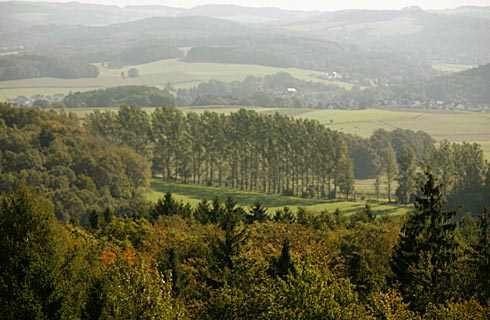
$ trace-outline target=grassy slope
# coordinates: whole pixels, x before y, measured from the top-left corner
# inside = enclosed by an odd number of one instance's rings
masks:
[[[435,64],[431,66],[433,67],[433,68],[440,71],[445,72],[451,73],[464,71],[472,68],[476,66],[469,65],[453,64]]]
[[[349,88],[353,85],[344,82],[323,80],[314,77],[321,72],[310,70],[291,68],[279,68],[251,65],[224,64],[210,63],[187,63],[177,59],[168,59],[135,66],[139,70],[140,78],[136,79],[122,79],[121,72],[125,72],[133,66],[129,66],[118,69],[102,69],[98,78],[71,79],[39,78],[8,81],[0,81],[0,101],[5,99],[14,98],[19,95],[31,96],[38,93],[50,94],[83,91],[88,91],[93,89],[127,85],[145,85],[163,87],[167,82],[171,82],[176,88],[192,87],[204,81],[215,79],[226,81],[242,80],[249,75],[261,77],[278,72],[287,72],[299,79],[329,83]]]
[[[353,202],[339,201],[329,201],[318,199],[307,199],[292,197],[288,197],[272,194],[266,194],[221,188],[179,184],[156,180],[152,180],[151,185],[151,190],[145,194],[147,199],[154,202],[163,197],[164,193],[170,191],[177,199],[185,202],[189,202],[192,206],[196,206],[202,199],[212,200],[217,196],[224,201],[230,196],[234,198],[240,205],[248,207],[252,205],[256,200],[260,200],[268,209],[269,214],[273,214],[276,210],[287,206],[294,210],[298,207],[303,207],[312,212],[317,213],[327,210],[332,213],[338,208],[343,214],[352,214],[366,206],[364,201]],[[381,203],[377,204],[372,203],[372,208],[376,213],[381,214],[398,215],[406,213],[409,209]]]

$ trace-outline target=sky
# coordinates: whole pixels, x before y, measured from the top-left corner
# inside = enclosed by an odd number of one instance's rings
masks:
[[[136,5],[157,4],[175,7],[182,7],[187,8],[204,4],[232,4],[255,7],[274,7],[292,10],[315,10],[328,11],[346,9],[400,9],[404,7],[417,5],[425,9],[433,9],[452,8],[460,6],[472,5],[479,6],[490,6],[490,0],[343,0],[339,1],[333,0],[138,0],[78,0],[78,2],[85,3],[96,3],[122,6],[129,5]],[[70,2],[61,0],[52,0],[48,2]]]

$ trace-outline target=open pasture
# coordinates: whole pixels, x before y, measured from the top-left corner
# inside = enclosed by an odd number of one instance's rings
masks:
[[[153,86],[163,88],[169,81],[176,88],[188,88],[197,85],[202,82],[215,79],[227,82],[238,80],[242,81],[249,75],[260,77],[279,72],[287,72],[296,78],[304,80],[328,83],[350,88],[352,85],[344,82],[319,79],[316,75],[323,73],[318,71],[294,68],[280,68],[252,65],[205,63],[188,63],[178,59],[166,59],[144,64],[115,69],[101,68],[99,76],[95,78],[65,79],[51,78],[39,78],[5,81],[0,81],[0,101],[16,97],[20,95],[31,96],[35,94],[43,94],[52,95],[58,93],[67,94],[71,92],[86,91],[111,87],[130,85],[142,85]],[[133,67],[138,69],[140,77],[135,79],[122,77],[121,73],[127,74],[128,70]]]
[[[267,194],[245,191],[231,189],[193,185],[179,184],[152,179],[150,189],[145,195],[148,200],[155,202],[163,197],[166,192],[170,192],[178,201],[189,202],[194,208],[203,198],[211,202],[217,195],[221,201],[225,201],[230,196],[237,200],[238,204],[247,208],[251,207],[257,199],[266,206],[269,214],[274,214],[276,210],[288,207],[294,211],[299,207],[304,208],[314,213],[319,213],[323,211],[333,212],[338,208],[342,214],[349,215],[363,209],[366,203],[360,200],[356,202],[348,201],[328,201],[323,199],[290,197],[273,194]],[[409,211],[408,208],[382,203],[370,203],[372,209],[375,213],[385,215],[400,215]]]

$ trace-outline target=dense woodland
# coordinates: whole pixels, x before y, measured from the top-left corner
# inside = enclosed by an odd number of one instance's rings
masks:
[[[52,58],[43,56],[29,55],[9,55],[7,56],[0,56],[0,80],[12,80],[44,77],[67,78],[94,78],[98,76],[99,72],[97,67],[89,64],[75,62],[64,60],[57,58]]]
[[[150,106],[154,106],[169,105],[173,106],[177,104],[176,98],[166,90],[160,90],[154,87],[140,86],[123,86],[121,87],[117,87],[84,92],[71,93],[64,98],[61,105],[55,103],[54,106],[71,108],[76,107],[113,107],[125,104],[129,105]]]
[[[222,41],[226,46],[193,47],[185,57],[185,61],[199,61],[223,63],[253,64],[280,67],[293,67],[330,72],[336,72],[342,75],[345,81],[353,80],[360,81],[367,79],[377,79],[382,83],[397,81],[401,79],[423,79],[435,74],[430,66],[412,57],[392,52],[388,53],[380,51],[365,51],[354,45],[347,45],[337,42],[316,40],[304,37],[297,37],[280,35],[268,36],[255,35],[241,38],[237,37]]]
[[[85,133],[78,120],[65,114],[60,114],[53,112],[42,112],[32,109],[16,108],[1,103],[0,108],[0,189],[4,191],[16,189],[23,184],[37,187],[48,195],[53,204],[56,216],[61,222],[87,220],[87,213],[91,210],[100,210],[109,204],[121,211],[130,206],[129,200],[137,197],[139,193],[137,189],[148,181],[150,167],[144,158],[128,147],[115,146],[105,139]]]
[[[464,108],[479,106],[487,106],[487,111],[490,104],[490,97],[488,93],[490,90],[490,64],[485,64],[465,71],[459,72],[449,75],[432,78],[428,80],[414,81],[408,81],[387,87],[369,88],[365,90],[350,91],[345,94],[348,99],[351,99],[362,105],[366,104],[381,107],[385,106],[418,107],[437,107],[437,108],[460,105]]]
[[[467,187],[476,190],[487,188],[483,194],[489,195],[489,178],[479,187],[471,172],[461,173],[456,170],[474,170],[470,163],[455,166],[454,176],[448,177],[444,166],[463,161],[480,161],[478,145],[454,145],[445,143],[427,153],[442,162],[434,164],[434,170],[423,173],[414,185],[416,198],[414,211],[403,218],[376,216],[368,205],[352,216],[344,216],[340,211],[314,214],[300,208],[295,212],[285,209],[270,215],[262,204],[256,203],[249,209],[238,206],[233,199],[203,201],[196,207],[176,201],[169,192],[155,204],[144,202],[139,195],[149,173],[149,167],[137,168],[151,156],[152,147],[137,139],[147,133],[145,126],[151,118],[155,144],[165,142],[158,129],[172,128],[164,119],[184,119],[188,116],[196,121],[222,117],[216,114],[184,115],[169,107],[159,109],[150,117],[136,107],[121,107],[118,113],[97,113],[89,121],[85,130],[72,115],[1,105],[0,132],[2,139],[1,167],[2,185],[3,194],[0,201],[0,253],[0,305],[5,319],[141,319],[290,319],[488,319],[490,298],[488,274],[490,247],[488,210],[467,214],[451,204],[451,209],[445,210],[445,194]],[[335,142],[346,151],[344,139],[340,134],[323,129],[313,122],[278,116],[263,117],[241,110],[224,121],[240,117],[263,121],[263,126],[287,124],[294,130],[315,130],[335,150]],[[128,126],[115,128],[112,138],[92,135],[93,125],[104,117]],[[59,195],[69,197],[60,202],[71,214],[69,219],[60,213]],[[240,161],[248,161],[247,146],[244,140]],[[409,150],[402,149],[401,159],[415,159]],[[407,161],[399,163],[403,173],[414,171],[416,167],[402,167]],[[74,207],[67,207],[77,196],[83,196]],[[181,140],[176,140],[184,151],[187,144]],[[177,162],[172,158],[167,161],[173,166]],[[156,145],[154,154],[162,154]],[[138,147],[135,151],[124,143]],[[396,152],[384,151],[395,157]]]

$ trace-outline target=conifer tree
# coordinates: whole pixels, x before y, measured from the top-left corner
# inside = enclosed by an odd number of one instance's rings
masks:
[[[455,237],[455,225],[452,219],[456,213],[455,211],[442,211],[442,205],[441,186],[436,182],[434,177],[430,172],[426,172],[427,181],[422,188],[422,196],[416,199],[416,210],[408,219],[402,228],[400,238],[393,251],[391,264],[395,280],[401,283],[401,290],[406,300],[412,303],[412,308],[418,311],[424,311],[426,306],[430,303],[442,303],[452,294],[452,277],[456,276],[455,272],[451,269],[452,265],[457,259],[458,242]]]

